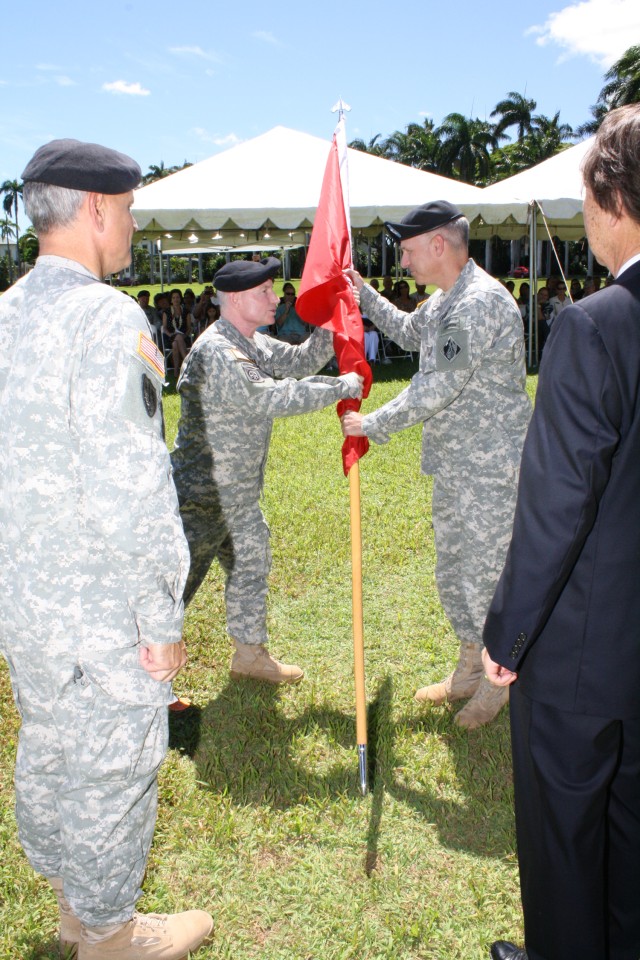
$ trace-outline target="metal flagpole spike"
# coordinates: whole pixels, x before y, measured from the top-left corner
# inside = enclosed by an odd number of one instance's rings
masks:
[[[362,795],[366,796],[368,788],[367,779],[367,744],[358,744],[358,757],[359,771],[360,787]]]
[[[342,117],[345,111],[350,111],[351,107],[340,97],[336,104],[331,108],[332,112],[339,112],[339,118],[343,118]]]

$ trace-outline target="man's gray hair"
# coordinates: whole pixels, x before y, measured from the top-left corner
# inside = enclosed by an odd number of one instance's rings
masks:
[[[469,220],[465,217],[459,217],[434,231],[444,236],[454,249],[467,252],[469,243]]]
[[[45,234],[56,228],[68,226],[75,220],[82,204],[87,195],[85,191],[74,190],[54,185],[31,181],[23,185],[23,202],[27,216],[31,221],[37,234]]]

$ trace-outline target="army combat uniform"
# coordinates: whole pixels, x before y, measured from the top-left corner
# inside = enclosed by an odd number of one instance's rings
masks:
[[[378,328],[407,350],[420,351],[419,370],[406,389],[393,400],[363,418],[362,429],[376,443],[386,443],[392,433],[423,421],[421,472],[434,475],[432,513],[437,555],[436,578],[442,605],[461,643],[481,646],[484,622],[504,561],[511,534],[521,451],[532,408],[525,390],[526,377],[521,316],[510,293],[469,259],[453,287],[446,292],[439,290],[413,314],[403,313],[365,284],[361,292],[362,308]]]
[[[156,681],[138,663],[141,643],[170,644],[180,641],[183,615],[182,593],[188,569],[188,555],[163,436],[161,400],[163,365],[142,312],[133,300],[105,285],[76,261],[44,255],[33,270],[0,299],[0,393],[3,415],[0,427],[0,568],[2,607],[0,649],[7,659],[21,725],[16,766],[16,807],[20,839],[33,867],[47,877],[64,877],[64,890],[75,915],[90,927],[130,920],[138,897],[155,822],[157,771],[167,747],[167,705],[172,699],[171,684]]]
[[[184,365],[178,385],[182,403],[181,416],[175,448],[171,456],[182,519],[191,554],[191,566],[184,601],[188,604],[217,556],[226,576],[225,596],[228,634],[239,644],[262,645],[267,643],[266,611],[267,579],[271,562],[268,527],[259,504],[273,421],[277,417],[291,416],[317,410],[355,393],[360,384],[354,373],[341,377],[308,376],[323,366],[333,355],[331,334],[317,328],[305,343],[295,347],[257,332],[250,339],[242,335],[236,327],[222,318],[197,339]]]

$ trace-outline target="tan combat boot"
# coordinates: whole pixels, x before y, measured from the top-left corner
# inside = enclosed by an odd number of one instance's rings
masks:
[[[492,684],[484,675],[475,693],[469,701],[455,716],[454,721],[458,726],[471,730],[483,725],[494,719],[502,707],[509,700],[509,686],[503,687]]]
[[[272,657],[264,645],[253,645],[240,643],[235,641],[235,652],[232,659],[230,671],[232,679],[251,678],[275,684],[283,683],[294,684],[302,680],[304,673],[298,666],[285,664]]]
[[[78,945],[80,939],[81,925],[79,918],[75,916],[63,892],[63,878],[47,878],[55,894],[58,904],[60,918],[59,939],[59,950],[62,960],[73,960],[76,956]]]
[[[419,702],[430,702],[436,705],[440,705],[447,701],[451,702],[473,696],[479,685],[483,674],[482,649],[479,645],[471,643],[462,643],[460,647],[458,664],[452,674],[443,681],[419,689],[413,698]]]
[[[209,938],[213,928],[213,920],[208,913],[197,909],[171,915],[143,914],[135,913],[132,919],[118,928],[114,934],[93,942],[92,929],[83,925],[77,960],[187,960],[189,951],[194,951]]]

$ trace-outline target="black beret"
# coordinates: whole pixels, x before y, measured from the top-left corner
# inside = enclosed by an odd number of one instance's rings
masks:
[[[268,257],[258,261],[237,260],[226,264],[215,273],[213,280],[217,290],[224,292],[235,292],[247,290],[255,287],[274,277],[281,266],[280,260],[274,257]]]
[[[75,190],[113,195],[126,193],[139,185],[141,178],[141,169],[133,159],[115,150],[93,143],[87,143],[71,139],[58,139],[44,145],[37,150],[22,174],[23,181],[45,183]]]
[[[443,226],[463,216],[462,212],[452,204],[447,201],[442,200],[424,204],[413,209],[398,223],[385,222],[386,229],[396,241],[402,241],[426,233]]]

